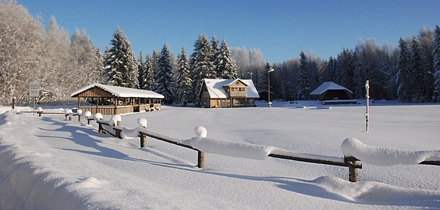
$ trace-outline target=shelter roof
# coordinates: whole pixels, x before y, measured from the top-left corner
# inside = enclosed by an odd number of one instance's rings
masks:
[[[211,98],[227,98],[229,97],[227,92],[225,91],[224,86],[228,86],[232,84],[237,80],[245,84],[246,88],[246,97],[249,98],[259,98],[259,95],[257,90],[252,80],[248,79],[204,79],[204,82]]]
[[[318,95],[323,93],[328,90],[345,90],[351,93],[352,93],[352,91],[344,87],[333,82],[324,82],[318,87],[309,94],[312,95]]]
[[[105,85],[97,83],[96,83],[89,85],[82,88],[78,90],[71,94],[71,97],[78,97],[78,93],[79,94],[92,88],[97,87],[106,91],[116,97],[126,98],[130,97],[137,98],[164,98],[164,96],[155,92],[149,90],[145,90],[129,88],[122,87]]]

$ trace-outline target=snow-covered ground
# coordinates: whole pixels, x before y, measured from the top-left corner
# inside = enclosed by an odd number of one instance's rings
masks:
[[[0,145],[0,209],[415,209],[419,208],[440,209],[440,166],[417,165],[418,161],[440,159],[440,104],[407,105],[378,101],[370,107],[370,131],[365,133],[365,105],[336,105],[324,110],[315,102],[298,102],[301,104],[275,103],[268,109],[264,103],[255,108],[210,109],[164,106],[161,111],[122,115],[122,126],[135,130],[139,118],[145,118],[148,122],[147,130],[185,141],[208,150],[205,157],[206,168],[197,168],[197,152],[153,139],[147,137],[147,148],[139,148],[139,138],[119,139],[97,132],[97,125],[87,126],[85,122],[67,121],[63,114],[47,114],[40,118],[36,114],[11,112],[9,107],[0,107]],[[359,183],[348,182],[348,168],[261,157],[263,151],[277,151],[342,158],[344,154],[357,156],[362,160],[363,168],[359,170]],[[198,138],[194,131],[196,126],[205,126],[208,139]],[[56,110],[51,107],[43,107],[44,110]],[[112,116],[103,116],[107,120]],[[249,149],[258,153],[252,154]]]

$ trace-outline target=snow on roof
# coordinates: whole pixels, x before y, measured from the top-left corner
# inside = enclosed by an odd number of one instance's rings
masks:
[[[259,98],[259,96],[258,92],[253,83],[252,80],[248,79],[204,79],[208,92],[211,98],[229,98],[228,94],[227,93],[224,88],[224,86],[228,86],[230,85],[237,80],[241,81],[242,82],[247,85],[246,88],[246,97],[249,98]]]
[[[114,86],[105,85],[97,83],[96,83],[89,85],[82,88],[78,90],[71,94],[71,97],[76,97],[81,93],[85,91],[94,87],[97,87],[102,89],[108,92],[117,97],[121,97],[124,98],[129,97],[150,98],[164,98],[164,96],[153,91],[137,89],[129,88]]]
[[[351,94],[352,92],[352,91],[344,87],[333,82],[325,82],[320,85],[320,86],[310,93],[310,95],[318,95],[323,93],[328,90],[345,90],[350,92]]]

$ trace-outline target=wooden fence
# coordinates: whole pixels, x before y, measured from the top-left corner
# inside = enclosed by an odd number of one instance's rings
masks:
[[[358,169],[362,169],[362,165],[357,157],[340,157],[316,158],[320,155],[307,155],[309,157],[280,154],[274,152],[270,152],[267,157],[275,158],[298,161],[312,163],[329,165],[345,167],[349,167],[349,182],[358,182]],[[205,168],[205,152],[202,151],[190,145],[182,143],[184,141],[149,131],[144,128],[140,128],[138,136],[140,140],[139,146],[145,149],[147,141],[147,136],[149,137],[185,148],[193,150],[198,152],[197,161],[197,167],[201,168]],[[114,125],[108,121],[98,119],[96,121],[98,125],[98,133],[108,133],[115,137],[122,138],[121,133],[125,128],[121,126],[121,122],[119,121]],[[422,165],[431,165],[440,166],[440,161],[433,160],[419,162]],[[72,113],[66,113],[65,116],[70,122],[72,120],[72,116],[77,116],[80,123],[82,114]],[[91,121],[96,120],[91,116],[86,116],[89,126]],[[47,114],[65,114],[63,113],[44,113]],[[37,112],[41,118],[42,112]]]
[[[331,157],[333,160],[308,157],[308,158],[296,156],[279,154],[275,153],[269,153],[267,157],[291,160],[306,162],[311,163],[323,164],[336,166],[349,167],[349,181],[354,182],[358,182],[358,169],[362,169],[362,164],[354,157]],[[146,138],[147,136],[152,138],[182,147],[197,151],[198,152],[197,163],[197,167],[201,168],[205,168],[205,152],[186,144],[182,143],[182,140],[178,140],[174,138],[149,131],[145,129],[139,129],[140,145],[141,149],[142,148],[146,147]],[[108,133],[116,137],[121,138],[121,134],[124,128],[120,126],[120,120],[117,126],[112,125],[107,121],[101,120],[97,120],[99,133]],[[105,129],[107,127],[113,129],[113,131]]]

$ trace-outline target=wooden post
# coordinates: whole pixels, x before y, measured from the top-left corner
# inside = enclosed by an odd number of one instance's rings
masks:
[[[78,115],[78,122],[81,122],[81,115]]]
[[[353,165],[350,165],[349,168],[349,181],[352,182],[357,182],[358,180],[358,168],[353,167]],[[352,162],[354,165],[358,163],[358,161],[354,161]]]
[[[205,163],[204,156],[205,158],[205,153],[201,151],[198,151],[198,168],[203,168],[205,167]]]
[[[92,118],[88,118],[87,120],[87,124],[90,125],[92,120],[94,119]]]
[[[117,121],[117,125],[116,123],[117,126],[121,126],[121,121]]]
[[[357,182],[358,180],[358,159],[357,159],[354,157],[345,157],[344,155],[344,162],[348,165],[349,169],[349,181],[352,182]]]
[[[68,118],[70,122],[72,119],[72,117],[69,113]]]
[[[40,118],[42,115],[43,111],[38,111],[40,112],[37,112]]]
[[[141,132],[139,133],[140,137],[140,146],[141,148],[145,148],[146,146],[146,134],[145,134]]]
[[[14,97],[16,96],[12,97],[12,109],[15,109],[16,103],[16,97]]]

